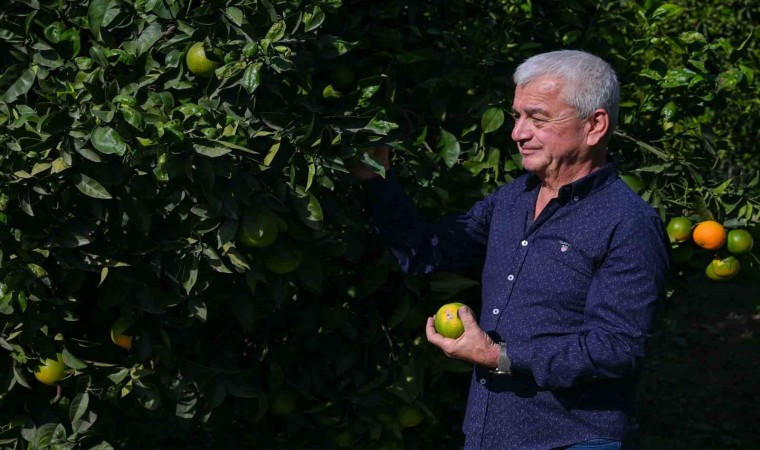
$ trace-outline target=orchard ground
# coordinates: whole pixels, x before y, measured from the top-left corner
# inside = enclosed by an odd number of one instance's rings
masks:
[[[742,450],[756,449],[760,436],[757,425],[760,421],[760,411],[757,407],[756,394],[760,389],[757,375],[760,369],[760,312],[757,300],[760,296],[760,287],[729,282],[711,282],[701,277],[696,277],[662,306],[656,331],[649,341],[646,368],[639,391],[637,416],[640,422],[642,434],[641,449],[698,450],[737,449]]]

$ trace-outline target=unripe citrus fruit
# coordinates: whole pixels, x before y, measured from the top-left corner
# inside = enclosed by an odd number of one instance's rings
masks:
[[[402,406],[399,410],[397,416],[398,422],[403,428],[414,427],[418,425],[423,421],[425,417],[423,411],[418,407],[414,405],[407,405]]]
[[[716,250],[722,247],[726,240],[726,230],[721,224],[715,221],[705,221],[699,223],[694,229],[692,236],[695,243],[701,247],[710,250]]]
[[[456,339],[464,333],[464,326],[458,315],[458,311],[461,306],[465,305],[461,303],[456,302],[443,305],[437,312],[434,317],[434,323],[436,331],[447,338]]]
[[[682,242],[688,240],[691,236],[692,221],[685,217],[675,217],[669,221],[666,229],[671,241],[678,242]]]
[[[280,230],[279,223],[279,219],[273,212],[266,210],[248,213],[244,216],[239,229],[239,237],[242,243],[250,247],[259,248],[266,247],[272,244],[276,240]]]
[[[64,378],[66,366],[63,361],[62,354],[58,353],[56,360],[48,358],[42,361],[34,375],[37,380],[47,385],[53,385]]]
[[[753,248],[754,241],[752,235],[747,231],[743,229],[736,229],[728,232],[727,241],[727,248],[729,252],[735,255],[739,255],[747,253]]]
[[[740,268],[740,263],[738,259],[732,256],[724,259],[715,259],[711,262],[712,272],[718,277],[725,279],[729,279],[735,276],[739,272]]]
[[[118,346],[127,350],[131,349],[132,344],[133,336],[124,334],[124,330],[125,332],[131,324],[131,322],[124,318],[121,318],[115,321],[110,330],[110,336],[112,341]]]
[[[294,411],[296,404],[296,395],[291,391],[281,391],[276,394],[273,399],[270,407],[270,411],[274,414],[279,415],[285,415],[289,414]]]
[[[201,77],[207,77],[211,76],[218,65],[218,63],[208,59],[205,52],[203,42],[196,42],[188,51],[186,57],[186,61],[188,68],[192,73]]]
[[[295,271],[301,264],[303,257],[302,251],[297,247],[290,245],[281,245],[266,254],[264,260],[264,264],[267,269],[276,274],[285,274]]]

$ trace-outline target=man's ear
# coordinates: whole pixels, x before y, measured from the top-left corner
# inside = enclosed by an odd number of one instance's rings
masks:
[[[603,109],[598,109],[592,113],[592,114],[587,120],[588,133],[587,134],[587,144],[590,148],[596,146],[603,142],[610,125],[610,120],[608,112]]]

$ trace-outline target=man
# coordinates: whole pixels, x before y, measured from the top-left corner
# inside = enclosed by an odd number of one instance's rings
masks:
[[[373,222],[404,270],[418,274],[482,264],[482,311],[478,325],[469,307],[458,310],[466,330],[456,341],[436,333],[431,317],[426,324],[427,338],[449,356],[475,364],[464,426],[465,449],[616,449],[629,447],[635,430],[631,409],[646,337],[651,328],[656,300],[661,296],[670,256],[668,239],[659,216],[618,177],[614,163],[608,158],[606,146],[618,119],[619,87],[613,68],[597,57],[580,51],[556,51],[529,58],[514,73],[516,88],[512,110],[515,122],[512,134],[528,173],[494,192],[466,213],[430,223],[419,215],[391,173],[384,181],[365,168],[355,168],[354,173],[368,182],[373,204]],[[378,149],[375,157],[389,168],[387,150]]]

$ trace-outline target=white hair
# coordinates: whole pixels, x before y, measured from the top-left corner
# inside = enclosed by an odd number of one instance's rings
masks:
[[[620,90],[618,81],[615,71],[607,62],[596,56],[582,51],[572,50],[560,50],[536,55],[528,59],[518,66],[513,76],[514,83],[518,86],[523,86],[538,78],[546,76],[560,79],[565,82],[562,95],[565,102],[577,110],[579,119],[588,119],[596,109],[605,109],[609,115],[610,126],[606,137],[610,136],[617,125],[620,96]]]

